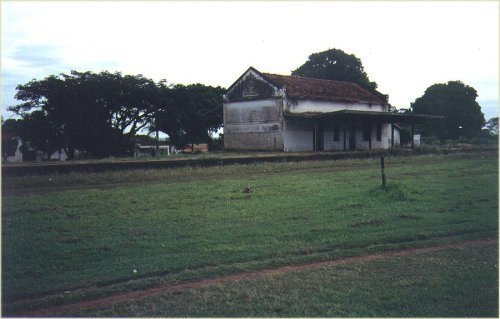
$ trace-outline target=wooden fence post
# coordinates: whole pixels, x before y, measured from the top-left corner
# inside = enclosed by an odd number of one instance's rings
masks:
[[[380,159],[381,167],[382,183],[382,188],[385,188],[386,186],[385,168],[384,161],[384,157],[381,157]]]

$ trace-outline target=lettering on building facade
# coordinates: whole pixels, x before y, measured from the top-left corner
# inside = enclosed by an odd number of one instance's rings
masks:
[[[235,86],[227,95],[226,98],[229,101],[239,101],[251,99],[255,99],[268,98],[274,96],[274,88],[268,83],[256,78],[253,74],[249,74],[244,80],[237,84]]]
[[[255,83],[255,77],[251,74],[250,74],[243,84],[243,87],[242,96],[245,98],[259,97],[259,93],[256,88]]]

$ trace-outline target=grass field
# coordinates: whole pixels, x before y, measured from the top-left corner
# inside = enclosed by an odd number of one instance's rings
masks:
[[[132,301],[102,309],[91,309],[66,315],[93,317],[111,316],[174,317],[192,316],[197,317],[272,317],[276,316],[293,317],[473,317],[498,317],[498,250],[495,246],[476,249],[456,249],[401,257],[385,260],[350,264],[316,270],[269,276],[251,280],[246,280],[193,289]]]
[[[380,172],[377,160],[363,160],[237,165],[223,167],[18,177],[3,181],[2,220],[2,290],[4,312],[80,300],[165,283],[214,277],[230,273],[369,253],[379,251],[498,236],[498,160],[496,155],[469,154],[465,155],[386,158],[387,190],[380,189]],[[320,306],[324,301],[317,300],[307,312],[283,312],[290,315],[332,314]],[[345,315],[367,316],[384,314],[369,305],[367,309]],[[233,311],[229,309],[223,314],[258,315],[262,313],[242,308]],[[402,307],[397,314],[405,316],[417,313]],[[175,315],[192,314],[180,306]],[[375,280],[385,281],[382,269]],[[208,310],[197,316],[222,313]],[[497,290],[499,278],[490,278]],[[469,284],[479,289],[482,280]],[[434,293],[432,287],[423,285],[423,289]],[[34,300],[22,302],[26,297]]]

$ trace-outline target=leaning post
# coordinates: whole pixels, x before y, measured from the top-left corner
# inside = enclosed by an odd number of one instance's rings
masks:
[[[381,167],[382,184],[382,188],[385,188],[386,186],[385,168],[384,162],[384,158],[383,155],[380,159]]]

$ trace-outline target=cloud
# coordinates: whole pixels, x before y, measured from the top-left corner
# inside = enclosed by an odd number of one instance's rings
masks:
[[[1,72],[2,82],[1,80],[2,114],[8,118],[11,114],[7,111],[7,107],[20,103],[15,99],[16,89],[17,85],[24,84],[35,78],[43,78],[54,72],[59,73],[64,66],[57,57],[59,53],[56,47],[50,45],[32,44],[34,45],[23,44],[21,45],[15,45],[7,46],[8,49],[2,52],[2,65]]]
[[[129,2],[2,2],[2,69],[18,75],[17,84],[74,69],[81,71],[119,71],[125,74],[142,74],[155,80],[166,79],[172,83],[201,83],[227,87],[251,65],[264,72],[288,74],[305,62],[310,54],[333,48],[341,49],[360,58],[370,79],[377,82],[381,91],[390,96],[390,102],[399,107],[407,107],[432,84],[459,80],[476,88],[481,99],[498,100],[498,92],[491,87],[498,87],[498,2],[271,2]]]
[[[35,45],[33,46],[24,45],[16,48],[11,58],[15,58],[14,59],[27,67],[34,68],[42,68],[51,67],[55,65],[61,65],[60,61],[56,57],[58,54],[57,50],[54,47],[50,46]]]
[[[52,45],[30,44],[26,44],[18,45],[14,44],[6,47],[9,48],[2,53],[2,81],[8,81],[8,82],[17,80],[18,83],[27,79],[31,79],[42,76],[46,76],[48,72],[63,70],[65,66],[61,61],[60,56],[60,49]]]
[[[85,71],[91,70],[98,71],[112,69],[116,69],[117,62],[104,60],[93,63],[90,67],[84,63],[74,63],[72,66],[65,62],[65,53],[63,48],[53,45],[48,45],[35,43],[33,44],[14,44],[9,46],[2,54],[1,82],[2,114],[7,117],[12,114],[6,108],[19,103],[15,98],[16,88],[19,84],[24,84],[34,79],[42,79],[50,75],[58,75],[62,73],[68,73],[72,70]]]
[[[478,102],[480,106],[486,120],[488,120],[494,117],[498,117],[499,115],[499,101],[498,99],[496,100],[479,100]]]

